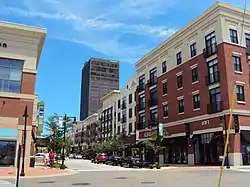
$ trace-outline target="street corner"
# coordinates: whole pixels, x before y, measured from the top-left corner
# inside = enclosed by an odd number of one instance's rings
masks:
[[[68,169],[62,170],[58,169],[54,169],[48,168],[49,169],[41,168],[29,168],[26,172],[24,177],[20,177],[23,178],[42,178],[55,177],[64,176],[73,175],[78,173],[79,172],[74,170]],[[16,168],[0,168],[0,179],[7,179],[16,178],[16,174],[17,174]]]

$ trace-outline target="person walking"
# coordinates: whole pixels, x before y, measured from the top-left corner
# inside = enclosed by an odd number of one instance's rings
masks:
[[[47,153],[46,153],[44,157],[44,161],[45,169],[47,169],[47,167],[49,164],[50,160],[49,156],[49,152]]]
[[[54,160],[55,156],[53,150],[50,150],[49,154],[50,164],[51,169],[52,168],[54,164]]]

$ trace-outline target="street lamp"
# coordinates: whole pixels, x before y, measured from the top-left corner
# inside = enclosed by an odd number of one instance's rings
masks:
[[[76,121],[76,117],[72,117],[68,116],[65,114],[63,120],[63,130],[64,128],[63,135],[63,141],[62,156],[62,163],[60,167],[60,169],[65,169],[66,167],[64,163],[65,161],[65,145],[66,139],[67,123],[67,119],[73,119],[73,123],[77,122]]]
[[[224,142],[224,146],[227,146],[226,155],[226,168],[229,169],[230,169],[229,160],[229,149],[228,145],[226,145],[227,130],[226,127],[226,116],[224,115],[220,117],[220,126],[224,128],[225,134]]]
[[[22,157],[23,155],[22,160],[22,167],[21,171],[20,176],[25,176],[25,169],[24,171],[25,159],[26,145],[26,141],[27,125],[27,119],[29,116],[28,117],[27,105],[26,105],[23,116],[24,118],[24,128],[23,139],[23,143],[22,141],[23,145],[23,150]]]

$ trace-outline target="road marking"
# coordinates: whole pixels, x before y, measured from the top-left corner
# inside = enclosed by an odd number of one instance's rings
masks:
[[[0,186],[3,185],[13,185],[14,187],[14,184],[8,181],[2,180],[0,180]]]

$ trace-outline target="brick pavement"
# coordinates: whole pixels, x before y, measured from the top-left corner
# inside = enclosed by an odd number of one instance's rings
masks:
[[[44,176],[45,177],[52,176],[65,175],[71,171],[67,170],[53,169],[49,168],[47,169],[41,168],[30,168],[26,171],[25,175],[27,175],[24,177],[40,177]],[[1,168],[0,169],[0,178],[14,178],[16,175],[16,168],[12,167],[3,167]]]

